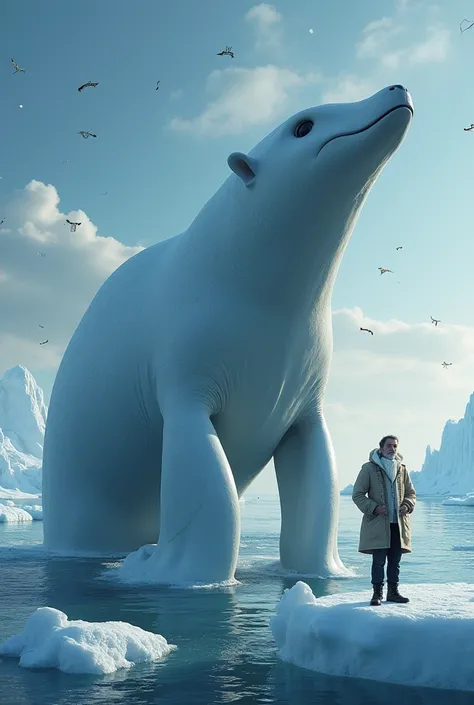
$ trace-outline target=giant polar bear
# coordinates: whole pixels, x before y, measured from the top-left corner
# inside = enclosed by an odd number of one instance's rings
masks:
[[[108,278],[91,303],[67,347],[53,387],[44,442],[44,538],[47,548],[71,551],[128,552],[153,542],[127,558],[124,565],[158,582],[217,582],[233,579],[237,559],[240,527],[238,499],[273,456],[281,504],[280,558],[282,567],[298,573],[323,575],[342,574],[345,570],[337,551],[338,486],[334,453],[322,409],[332,347],[331,294],[341,258],[363,203],[376,178],[405,137],[414,110],[405,87],[396,84],[356,103],[323,105],[298,112],[269,134],[248,155],[233,152],[227,160],[232,173],[184,233],[154,245],[129,259]]]

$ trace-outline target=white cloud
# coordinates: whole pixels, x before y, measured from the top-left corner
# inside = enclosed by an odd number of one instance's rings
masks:
[[[364,77],[352,71],[326,81],[330,86],[323,95],[324,102],[341,102],[357,100],[367,97],[381,86],[395,80],[399,81],[399,69],[418,68],[423,65],[444,62],[449,56],[451,45],[451,32],[439,22],[415,23],[411,14],[415,4],[409,0],[400,0],[396,3],[394,16],[384,16],[370,22],[363,28],[360,39],[355,45],[355,56],[360,61],[371,61],[371,69]],[[429,15],[436,16],[435,8],[431,7]]]
[[[188,119],[174,117],[169,126],[176,131],[185,131],[200,135],[219,136],[244,132],[247,128],[269,123],[288,109],[291,102],[292,93],[299,88],[317,83],[320,79],[317,73],[301,74],[286,68],[280,68],[274,65],[267,65],[251,69],[241,68],[230,68],[213,71],[207,79],[207,92],[217,96],[206,105],[201,115]]]
[[[111,237],[98,236],[96,227],[81,209],[64,213],[59,210],[59,196],[54,186],[33,180],[5,206],[5,221],[0,230],[1,263],[0,273],[0,372],[19,363],[36,371],[56,368],[69,339],[94,295],[103,282],[120,264],[143,248],[127,246]],[[65,222],[66,218],[82,223],[73,234]],[[48,345],[38,345],[44,339],[49,339]]]
[[[335,80],[328,81],[332,87],[325,90],[322,95],[321,100],[324,103],[348,102],[357,101],[366,98],[376,91],[376,84],[374,80],[362,78],[354,74],[347,74],[341,76]]]
[[[402,451],[411,469],[418,469],[423,462],[426,444],[437,445],[445,422],[450,417],[458,418],[463,415],[465,406],[474,387],[474,328],[458,325],[442,324],[436,327],[429,322],[411,324],[398,320],[382,321],[368,318],[360,308],[334,310],[333,317],[334,339],[334,352],[326,398],[325,411],[335,447],[342,483],[351,482],[370,450],[385,433],[394,433],[400,436]],[[360,325],[374,331],[374,336],[360,331]],[[443,359],[454,364],[446,370],[442,366]]]
[[[361,59],[374,59],[381,68],[397,68],[402,65],[414,65],[443,62],[449,55],[451,34],[449,30],[439,24],[431,24],[423,28],[424,36],[415,41],[405,41],[402,46],[399,39],[407,35],[408,27],[393,18],[386,17],[369,23],[363,30],[363,37],[356,45],[356,58]]]
[[[282,16],[273,5],[265,3],[260,3],[249,10],[245,16],[245,20],[255,26],[257,33],[257,47],[262,47],[270,45],[277,45],[280,40],[282,32],[281,24]]]

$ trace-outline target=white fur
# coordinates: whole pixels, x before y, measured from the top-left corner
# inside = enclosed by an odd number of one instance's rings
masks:
[[[281,566],[292,571],[325,575],[345,572],[337,551],[338,486],[335,459],[322,408],[332,348],[331,295],[339,264],[361,207],[378,174],[400,144],[411,121],[411,99],[403,88],[384,89],[362,102],[312,107],[290,118],[261,141],[247,156],[237,152],[227,160],[233,172],[184,233],[139,252],[112,274],[96,295],[69,343],[56,378],[50,403],[44,447],[44,529],[46,546],[56,549],[128,551],[158,540],[157,548],[146,556],[157,582],[195,581],[213,582],[232,579],[237,559],[240,528],[238,498],[273,456],[282,506]],[[315,122],[313,130],[303,138],[294,137],[294,126],[307,117]],[[73,495],[74,504],[62,500]]]

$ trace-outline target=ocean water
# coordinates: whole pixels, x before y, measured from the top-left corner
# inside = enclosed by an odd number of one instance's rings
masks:
[[[42,553],[42,522],[25,525],[0,524],[0,641],[22,630],[27,617],[38,607],[47,605],[64,611],[69,618],[92,621],[121,620],[163,635],[179,648],[161,663],[139,666],[107,676],[70,675],[54,670],[30,670],[19,667],[16,659],[0,659],[0,703],[11,705],[90,705],[123,703],[129,705],[210,705],[215,703],[320,705],[365,705],[373,703],[416,705],[473,705],[474,694],[399,686],[317,674],[279,661],[268,624],[284,589],[292,586],[298,578],[284,575],[278,567],[278,550],[280,515],[277,497],[249,495],[242,507],[242,537],[237,575],[240,584],[231,588],[187,590],[158,587],[126,587],[103,577],[110,562],[97,559],[48,557]],[[445,507],[436,501],[419,500],[412,522],[413,553],[402,560],[401,585],[409,595],[409,582],[474,582],[474,551],[452,549],[474,545],[474,508]],[[341,497],[339,539],[340,557],[357,572],[354,578],[334,580],[305,579],[317,596],[366,588],[370,599],[370,558],[356,552],[361,515],[349,497]],[[387,656],[397,660],[387,641]]]

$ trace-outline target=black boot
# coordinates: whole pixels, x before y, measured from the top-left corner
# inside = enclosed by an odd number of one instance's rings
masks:
[[[372,606],[380,606],[383,598],[383,583],[379,583],[381,584],[373,584],[373,595],[370,604]]]
[[[403,604],[408,603],[409,599],[401,595],[398,590],[398,583],[389,583],[388,586],[386,602],[393,602]]]

